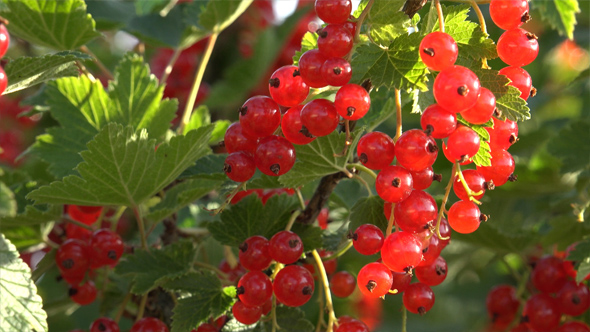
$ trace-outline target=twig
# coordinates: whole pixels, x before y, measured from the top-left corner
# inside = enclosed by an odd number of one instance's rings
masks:
[[[407,310],[403,304],[402,306],[402,331],[400,332],[407,332]]]
[[[393,227],[395,223],[394,211],[395,205],[393,202],[392,205],[390,215],[388,219],[388,225],[386,231],[386,237],[387,237],[392,233]]]
[[[355,179],[359,181],[364,186],[368,193],[368,197],[373,196],[372,190],[371,189],[368,183],[360,176],[355,174],[353,177]]]
[[[439,29],[441,32],[445,32],[444,19],[444,17],[441,5],[439,0],[433,0],[434,2],[434,4],[437,10],[437,14],[439,19]]]
[[[70,223],[83,228],[87,230],[93,231],[93,228],[90,226],[80,222],[67,217],[63,217],[62,220],[68,223]]]
[[[302,209],[305,209],[306,207],[304,199],[300,190],[301,189],[296,188],[295,191],[299,202]]]
[[[119,322],[126,308],[127,304],[133,295],[129,291],[123,300],[119,309],[116,314],[114,318],[114,320],[117,324]]]
[[[359,163],[352,163],[354,164],[349,164],[345,167],[349,168],[353,168],[364,172],[369,175],[374,179],[378,178],[377,177],[377,175],[370,169],[363,165]]]
[[[322,257],[322,261],[329,261],[329,260],[337,258],[341,256],[349,250],[353,246],[353,242],[349,240],[346,245],[333,254],[328,256]]]
[[[326,305],[328,312],[328,321],[327,332],[333,332],[333,327],[337,320],[334,311],[329,283],[327,275],[321,258],[317,250],[313,250],[312,254],[316,263],[316,265],[320,274],[321,280],[324,289],[326,301]]]
[[[165,84],[167,80],[173,69],[174,65],[182,51],[180,47],[177,47],[174,51],[174,52],[163,72],[161,77],[160,84]]]
[[[208,210],[211,211],[213,216],[218,214],[222,212],[230,203],[234,196],[239,192],[246,187],[246,182],[242,182],[235,188],[221,205],[220,207],[214,210]]]
[[[359,38],[362,25],[364,22],[370,11],[373,4],[374,0],[369,0],[366,6],[361,13],[355,22],[356,27],[355,32],[353,39],[353,40],[356,45],[359,41]],[[352,55],[354,51],[354,47],[345,57],[346,60],[350,62]]]
[[[276,311],[276,296],[273,295],[272,302],[271,317],[272,315],[272,332],[276,332],[277,329],[280,329],[280,326],[278,325]],[[283,264],[277,262],[274,268],[272,276],[272,280],[274,281],[278,273],[284,266]]]
[[[480,195],[484,192],[483,191],[475,192],[473,192],[469,187],[462,173],[460,166],[457,162],[456,166],[457,168],[456,173],[461,183],[469,198],[469,200],[479,205],[483,204],[473,196],[476,196]]]
[[[286,231],[290,231],[294,223],[297,218],[301,213],[301,211],[300,210],[296,210],[291,216],[285,229]]]
[[[318,323],[317,321],[315,332],[320,332],[322,327],[325,326],[324,317],[324,297],[320,295],[319,297],[318,295],[319,310],[320,308],[319,312]],[[323,293],[323,283],[319,283],[319,289],[320,293]]]
[[[435,233],[439,239],[447,241],[448,237],[443,237],[440,233],[440,226],[443,214],[444,214],[446,204],[448,200],[449,194],[450,196],[450,191],[456,178],[458,163],[456,161],[453,165],[449,182],[445,189],[445,194],[442,201],[440,206],[435,229]]]
[[[170,0],[168,4],[159,12],[160,16],[165,17],[168,15],[168,14],[174,7],[178,2],[180,0]]]
[[[238,264],[238,260],[235,256],[230,246],[225,245],[223,248],[224,249],[223,253],[226,261],[230,267],[232,269],[236,268],[236,267]]]
[[[85,53],[91,56],[92,57],[94,62],[108,79],[109,80],[113,80],[114,78],[113,74],[111,72],[96,56],[90,49],[89,49],[85,45],[80,47],[80,50]]]
[[[333,173],[322,178],[312,197],[303,212],[298,217],[296,221],[305,224],[311,224],[318,216],[322,208],[327,202],[332,192],[341,179],[349,177],[343,172]]]
[[[147,302],[148,294],[149,292],[142,296],[139,306],[139,309],[136,318],[136,322],[143,318],[143,316],[145,311],[145,307]]]
[[[220,276],[225,279],[228,279],[228,275],[216,267],[212,265],[198,261],[194,261],[193,264],[196,266],[210,270],[214,272]]]
[[[148,250],[145,228],[143,219],[141,215],[141,209],[138,207],[134,206],[133,209],[136,219],[138,225],[139,233],[140,231],[141,242],[143,249]]]

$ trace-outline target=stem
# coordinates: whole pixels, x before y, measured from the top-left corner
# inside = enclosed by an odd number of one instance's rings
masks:
[[[481,29],[485,36],[488,36],[486,24],[485,19],[479,7],[477,2],[475,0],[471,0],[470,3],[474,10],[478,18],[480,25]],[[490,69],[490,68],[487,63],[487,59],[486,58],[482,58],[482,68],[486,69]]]
[[[236,268],[236,267],[238,264],[238,260],[235,256],[230,246],[225,245],[223,248],[223,251],[224,257],[227,262],[232,269]]]
[[[278,325],[276,311],[276,296],[273,296],[272,303],[271,316],[272,314],[272,332],[276,332],[277,329],[280,329],[280,326]],[[276,264],[273,271],[272,278],[273,282],[275,280],[276,276],[280,270],[284,267],[284,265],[280,263],[276,263]]]
[[[335,253],[329,256],[323,257],[322,256],[322,261],[326,261],[337,258],[341,256],[347,252],[353,246],[353,242],[352,241],[348,241],[347,244]]]
[[[333,332],[333,327],[337,320],[334,311],[329,283],[327,275],[321,258],[317,251],[318,250],[313,250],[312,253],[321,277],[321,281],[323,284],[326,300],[326,305],[327,307],[329,320],[328,321],[327,332]]]
[[[522,279],[522,278],[514,268],[509,264],[504,255],[501,255],[500,257],[500,261],[505,265],[513,277],[516,279],[517,283],[521,284],[520,283]]]
[[[396,135],[394,139],[394,142],[398,142],[397,141],[402,134],[402,114],[401,97],[401,93],[399,89],[395,89],[396,111]]]
[[[453,164],[451,177],[445,189],[445,194],[440,207],[435,229],[435,233],[439,239],[443,240],[447,240],[449,238],[447,237],[443,237],[440,233],[440,226],[443,214],[444,214],[446,204],[448,200],[449,195],[457,174],[458,162],[457,162]]]
[[[180,0],[170,0],[168,4],[159,12],[160,16],[165,17],[168,15],[168,14],[174,7],[178,2]]]
[[[297,195],[298,200],[302,209],[305,209],[306,207],[306,205],[303,197],[301,191],[297,188],[295,191]]]
[[[392,232],[393,227],[395,223],[394,211],[395,205],[393,202],[390,215],[388,219],[388,225],[386,231],[386,237],[388,237]]]
[[[113,75],[110,71],[96,56],[92,51],[85,46],[81,46],[80,49],[83,52],[91,56],[92,57],[94,62],[108,79],[108,80],[112,80],[114,79]]]
[[[363,184],[368,193],[369,196],[373,196],[373,194],[369,185],[361,176],[355,174],[354,176],[353,174],[353,178],[357,180]]]
[[[290,231],[294,223],[297,218],[301,213],[301,211],[300,210],[296,210],[291,216],[287,225],[285,229],[286,231]]]
[[[436,6],[438,18],[439,18],[439,29],[441,32],[445,32],[444,19],[444,17],[441,5],[439,0],[434,0],[434,5]]]
[[[360,33],[362,25],[364,22],[370,11],[373,4],[374,0],[369,0],[369,1],[357,19],[355,23],[356,25],[355,33],[353,39],[354,44],[358,44],[359,40]],[[351,59],[354,52],[354,48],[343,58],[350,62]]]
[[[139,306],[139,308],[136,319],[136,322],[143,318],[144,313],[146,304],[147,302],[148,293],[147,293],[142,296]]]
[[[456,175],[457,175],[461,183],[469,198],[469,200],[479,205],[483,204],[478,200],[473,197],[475,196],[480,195],[484,192],[481,191],[477,192],[473,192],[469,187],[462,173],[459,162],[456,164],[457,168]]]
[[[203,76],[209,60],[211,56],[214,46],[218,36],[218,32],[213,32],[210,36],[208,41],[196,74],[187,102],[182,119],[181,123],[177,131],[180,134],[182,134],[186,125],[189,123],[192,112]]]
[[[355,163],[353,164],[349,164],[348,163],[347,168],[354,168],[358,170],[362,171],[369,175],[374,179],[378,178],[377,177],[377,175],[370,169],[363,165],[359,163]]]
[[[402,331],[400,332],[407,332],[407,309],[402,304]]]
[[[315,332],[320,332],[322,327],[325,326],[324,317],[324,299],[322,296],[318,296],[319,308],[320,308],[318,322],[317,321]],[[323,284],[319,282],[319,288],[321,294],[323,291]]]
[[[93,231],[93,228],[90,226],[72,219],[67,217],[63,217],[62,220],[68,223],[70,223],[88,230]]]
[[[133,209],[136,219],[138,225],[139,233],[140,231],[141,242],[143,249],[148,250],[148,248],[145,229],[144,223],[141,214],[141,209],[138,207],[133,207]]]
[[[209,210],[211,211],[213,216],[218,214],[222,212],[227,206],[231,201],[235,195],[243,189],[245,188],[246,184],[246,182],[242,182],[234,189],[222,204],[220,207],[214,210]]]
[[[173,69],[174,65],[182,51],[180,48],[176,48],[166,67],[165,68],[160,81],[160,84],[165,84],[167,80]],[[174,1],[176,0],[171,0]]]
[[[132,295],[129,291],[123,300],[119,309],[116,314],[114,318],[114,320],[117,324],[119,322],[124,312],[127,305],[127,304],[131,298]]]

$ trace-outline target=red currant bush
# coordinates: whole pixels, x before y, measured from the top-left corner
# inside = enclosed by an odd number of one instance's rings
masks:
[[[245,134],[240,123],[236,122],[230,125],[227,130],[224,137],[224,145],[228,153],[238,152],[242,151],[250,153],[254,155],[256,150],[258,139],[254,137],[249,136]]]
[[[358,252],[364,255],[372,255],[377,253],[381,250],[384,240],[383,232],[377,226],[370,224],[365,224],[358,227],[352,235],[353,245]]]
[[[96,298],[97,294],[97,290],[94,283],[92,281],[88,281],[80,286],[74,286],[70,287],[69,291],[69,295],[72,300],[78,304],[83,305],[87,305],[93,302]]]
[[[303,145],[308,144],[316,139],[315,137],[311,137],[307,136],[302,133],[303,125],[301,119],[301,111],[304,105],[299,105],[288,109],[284,115],[281,121],[281,127],[283,134],[288,141],[294,144],[299,145]]]
[[[262,307],[250,307],[246,306],[243,302],[237,301],[232,308],[232,313],[235,319],[239,322],[243,324],[248,325],[256,323],[261,318],[262,314]]]
[[[480,212],[479,207],[475,203],[468,201],[458,201],[451,206],[448,213],[448,222],[452,229],[459,233],[466,234],[474,232],[479,226],[482,221],[486,221],[487,217]]]
[[[105,317],[101,317],[96,320],[91,324],[90,328],[90,332],[119,332],[120,330],[119,325],[113,320],[109,318]]]
[[[410,171],[419,171],[431,166],[432,166],[438,155],[438,148],[434,139],[421,130],[413,129],[405,132],[401,135],[396,143],[396,156],[399,164]]]
[[[261,236],[252,236],[244,241],[239,247],[239,260],[243,267],[251,271],[262,270],[268,267],[272,260],[268,251],[269,247],[269,241],[265,238]]]
[[[442,283],[446,278],[448,270],[446,261],[440,255],[433,264],[425,266],[419,266],[415,268],[415,274],[417,278],[420,282],[425,284],[429,286],[436,286]]]
[[[256,96],[247,100],[239,110],[239,118],[243,133],[251,137],[262,138],[273,134],[274,132],[279,126],[281,119],[280,109],[277,103],[269,97],[263,96]]]
[[[350,296],[353,292],[356,286],[356,280],[354,276],[350,273],[346,271],[341,271],[335,273],[330,280],[330,289],[333,295],[337,297],[344,298]]]
[[[241,302],[250,307],[261,306],[271,298],[273,292],[272,289],[272,284],[270,278],[265,274],[259,271],[251,271],[241,277],[238,283],[237,292],[239,298]]]
[[[353,36],[350,30],[341,24],[330,24],[318,31],[318,50],[325,56],[329,58],[332,57],[343,57],[350,52],[353,46]]]
[[[124,243],[120,236],[116,233],[108,229],[101,229],[94,232],[88,248],[89,256],[91,259],[91,267],[96,268],[104,266],[112,266],[116,265],[124,251]]]
[[[440,139],[448,137],[452,133],[454,132],[457,126],[457,121],[455,113],[449,112],[445,110],[437,104],[433,104],[426,108],[423,113],[420,121],[422,129],[429,135],[435,138]]]
[[[351,0],[316,0],[315,5],[315,10],[319,18],[325,22],[331,24],[341,24],[347,21],[352,10],[352,4]]]
[[[337,112],[333,102],[325,99],[316,99],[306,103],[301,112],[301,121],[304,127],[301,132],[308,137],[312,136],[325,136],[331,133],[337,128],[339,121],[338,112]]]
[[[560,313],[556,301],[550,296],[543,293],[532,295],[526,302],[522,311],[523,316],[522,320],[526,322],[529,328],[540,331],[556,331],[559,325]]]
[[[345,59],[336,57],[332,57],[325,61],[321,68],[321,73],[327,84],[333,86],[343,86],[349,82],[352,76],[352,69],[350,63]]]
[[[400,228],[406,232],[416,233],[420,233],[428,229],[430,224],[436,220],[438,211],[436,203],[433,197],[425,191],[417,190],[413,190],[407,198],[397,204],[394,209],[394,214],[396,223]]]
[[[408,197],[411,193],[411,189],[413,185],[413,181],[410,172],[404,168],[399,166],[387,166],[378,174],[375,183],[376,189],[379,196],[386,201],[395,203],[400,202]]]
[[[272,259],[283,264],[291,264],[296,262],[300,258],[303,253],[303,244],[301,238],[296,234],[290,231],[282,231],[277,233],[270,239],[269,246],[269,253]]]
[[[519,67],[504,67],[499,72],[500,75],[504,75],[509,78],[511,82],[508,85],[516,87],[521,93],[520,97],[526,100],[531,96],[532,84],[532,80],[530,76],[527,71]]]
[[[327,86],[328,84],[323,74],[322,68],[327,59],[328,58],[317,49],[313,49],[303,53],[299,61],[299,68],[302,80],[310,87],[313,88],[321,88]]]
[[[422,250],[420,241],[413,235],[407,232],[394,232],[385,239],[381,252],[381,256],[384,264],[391,270],[395,272],[409,272],[421,262],[422,258]]]
[[[529,6],[527,0],[492,0],[489,7],[490,15],[495,24],[502,29],[507,30],[518,28],[524,23],[531,19],[528,14]]]

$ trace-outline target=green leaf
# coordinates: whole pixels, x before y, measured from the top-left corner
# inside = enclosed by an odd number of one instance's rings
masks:
[[[586,261],[582,262],[581,262],[577,269],[576,282],[579,283],[583,282],[590,274],[590,262]]]
[[[479,247],[485,247],[500,253],[519,253],[529,246],[537,242],[537,237],[533,234],[523,230],[522,232],[510,234],[502,233],[489,224],[494,222],[491,219],[490,221],[482,223],[476,231],[470,234],[453,233],[453,239],[456,240],[473,244]]]
[[[188,180],[178,184],[166,191],[164,199],[159,203],[151,208],[149,214],[147,214],[145,218],[153,222],[153,223],[158,222],[178,211],[192,202],[204,196],[210,192],[220,187],[223,181],[217,180],[207,180],[199,179],[197,180]]]
[[[323,238],[324,248],[328,251],[337,251],[342,243],[347,240],[348,229],[343,227],[334,232],[330,233],[326,232],[323,233]]]
[[[317,49],[317,43],[318,37],[317,33],[307,31],[309,32],[306,32],[302,39],[301,44],[301,49],[298,51],[296,51],[294,56],[293,57],[293,65],[298,66],[299,60],[301,58],[302,54],[308,51],[313,49]]]
[[[211,118],[209,110],[207,106],[201,105],[196,109],[192,112],[191,117],[188,124],[184,129],[183,134],[185,134],[191,130],[200,128],[200,127],[211,124]],[[214,122],[215,126],[210,139],[209,143],[212,144],[221,141],[223,138],[227,129],[231,123],[227,120],[219,120]]]
[[[506,76],[497,74],[499,71],[483,69],[479,66],[475,64],[475,68],[471,68],[478,77],[482,86],[490,90],[496,98],[496,107],[502,114],[501,119],[507,118],[512,121],[522,121],[530,119],[530,110],[525,101],[520,96],[520,92],[516,87],[506,85],[510,82]]]
[[[41,297],[37,293],[37,286],[32,282],[30,268],[20,259],[19,254],[16,248],[11,242],[7,240],[3,234],[0,234],[0,315],[2,318],[0,321],[0,331],[4,332],[23,331],[32,331],[43,332],[48,330],[47,323],[47,315],[43,309],[43,305]]]
[[[304,225],[300,223],[295,223],[291,230],[295,233],[301,238],[305,252],[311,251],[315,249],[319,249],[323,247],[323,240],[322,236],[323,232],[322,229],[316,226],[308,225]]]
[[[372,6],[368,18],[365,22],[370,28],[370,35],[372,40],[376,43],[382,45],[389,45],[394,39],[403,34],[407,34],[407,27],[410,25],[411,21],[407,15],[400,10],[403,6],[406,0],[396,0],[392,1],[388,0],[376,0]]]
[[[480,146],[478,151],[473,158],[473,163],[478,166],[491,166],[491,158],[489,142],[490,136],[485,127],[489,127],[493,126],[493,122],[494,121],[490,120],[484,124],[480,125],[475,125],[468,122],[458,113],[457,121],[466,126],[472,129],[479,135],[480,139]]]
[[[341,155],[344,150],[346,138],[344,133],[333,132],[327,136],[321,137],[306,145],[299,145],[295,146],[297,160],[293,168],[287,173],[278,179],[285,187],[294,188],[298,187],[327,175],[340,171],[348,172],[345,167],[347,162],[347,155]]]
[[[578,121],[570,123],[571,125],[562,129],[553,139],[549,140],[548,147],[548,151],[553,155],[562,161],[561,172],[574,172],[590,168],[590,161],[588,157],[590,154],[590,147],[588,143],[590,140],[590,123],[587,121]]]
[[[0,219],[7,216],[11,217],[17,214],[17,206],[16,201],[14,197],[14,193],[2,182],[0,182]]]
[[[249,7],[253,0],[238,0],[234,1],[216,0],[209,0],[205,8],[201,13],[199,17],[199,25],[202,26],[212,32],[219,33],[229,26],[231,24]]]
[[[102,34],[95,30],[95,23],[91,16],[86,13],[86,6],[83,0],[20,0],[18,1],[3,1],[8,10],[2,11],[0,15],[10,21],[8,28],[10,33],[39,46],[43,46],[58,50],[74,50]]]
[[[384,201],[378,196],[372,196],[368,197],[362,198],[351,208],[349,230],[354,232],[357,228],[363,224],[372,224],[378,226],[383,232],[385,234],[388,225],[388,221],[384,214]]]
[[[273,176],[269,176],[257,171],[250,181],[249,181],[247,187],[249,189],[268,189],[283,188],[284,186],[279,182],[279,177]]]
[[[576,282],[581,283],[590,273],[590,238],[588,238],[576,244],[575,248],[570,252],[567,259],[576,262],[577,274],[576,278]]]
[[[211,222],[207,227],[215,239],[222,244],[237,247],[249,237],[256,235],[260,235],[269,239],[277,232],[285,228],[292,213],[299,206],[296,197],[284,195],[272,196],[264,206],[259,198],[255,195],[249,195],[233,206],[221,214],[221,220],[218,222]]]
[[[223,170],[224,163],[227,156],[226,154],[212,154],[201,158],[197,160],[195,164],[187,169],[182,173],[180,177],[181,179],[188,178],[211,179],[212,180],[226,180],[227,178]]]
[[[83,160],[79,153],[86,149],[86,145],[103,128],[110,122],[133,126],[136,132],[146,128],[150,138],[157,138],[164,135],[175,115],[177,104],[175,100],[162,100],[164,87],[158,85],[157,79],[152,75],[140,56],[127,54],[121,61],[115,72],[115,81],[110,83],[108,95],[99,81],[92,82],[87,76],[76,78],[63,78],[46,85],[45,93],[52,117],[56,119],[61,126],[48,129],[46,134],[37,137],[37,142],[28,150],[50,164],[49,172],[58,178],[77,173],[72,169]]]
[[[395,89],[406,90],[412,88],[416,88],[423,91],[427,90],[426,81],[427,68],[420,59],[418,50],[420,42],[423,37],[418,34],[398,36],[387,48],[382,48],[372,43],[360,45],[357,49],[351,64],[354,69],[351,82],[361,82],[370,77],[373,85],[377,88],[384,86],[389,89]]]
[[[132,254],[128,254],[124,255],[116,267],[116,273],[130,278],[134,282],[130,292],[136,294],[144,294],[163,283],[187,274],[191,269],[194,257],[196,252],[191,241],[180,241],[161,249],[151,248],[148,250],[137,250]]]
[[[390,97],[390,98],[385,99],[385,103],[377,98],[373,98],[376,96],[371,96],[371,108],[365,116],[359,120],[359,124],[366,126],[367,132],[371,132],[390,117],[395,114],[395,99]],[[375,92],[371,93],[375,95]]]
[[[43,224],[49,222],[58,220],[61,216],[63,212],[63,209],[61,205],[50,205],[45,209],[39,206],[26,205],[24,212],[13,216],[8,215],[0,218],[0,223],[4,229],[12,227],[33,226]]]
[[[193,271],[178,278],[166,280],[161,286],[170,291],[177,291],[189,293],[188,295],[181,298],[173,309],[172,324],[172,328],[171,332],[184,332],[196,329],[198,325],[212,317],[218,317],[227,311],[234,302],[235,294],[231,295],[231,291],[223,288],[220,281],[219,277],[212,273],[208,272],[195,272]]]
[[[139,15],[143,15],[151,13],[155,11],[156,10],[162,9],[169,1],[170,0],[152,0],[148,1],[136,1],[135,4],[136,13]]]
[[[548,233],[543,235],[541,239],[544,246],[557,245],[559,250],[564,250],[573,243],[581,240],[586,236],[590,235],[590,225],[585,222],[579,222],[572,216],[566,215],[568,216],[563,216],[553,219],[549,222],[552,228]]]
[[[91,57],[83,53],[70,51],[55,53],[37,57],[21,57],[9,62],[4,68],[8,79],[9,84],[4,94],[15,92],[32,86],[63,77],[74,76],[79,76],[79,71],[75,64],[75,61],[91,60]]]
[[[155,140],[148,139],[146,131],[136,134],[131,126],[125,127],[111,122],[88,145],[89,150],[81,153],[84,162],[78,165],[76,169],[82,176],[72,175],[30,193],[27,197],[37,202],[84,205],[122,205],[131,207],[136,206],[148,199],[168,185],[199,158],[211,152],[207,145],[212,129],[211,125],[190,132],[185,136],[177,136],[172,138],[169,143],[163,143],[155,152]]]
[[[552,1],[536,0],[532,1],[533,6],[541,15],[541,19],[548,23],[562,35],[566,35],[569,39],[573,39],[573,34],[575,26],[577,23],[575,15],[580,12],[579,4],[577,0],[556,0]]]
[[[118,28],[124,26],[131,18],[135,16],[135,10],[133,2],[113,1],[87,1],[87,10],[96,22],[96,28],[99,30],[109,30]]]

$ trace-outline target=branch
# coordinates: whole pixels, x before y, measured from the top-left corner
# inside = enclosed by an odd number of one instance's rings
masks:
[[[349,177],[343,172],[333,173],[322,178],[317,188],[305,209],[297,218],[296,221],[303,224],[311,224],[318,216],[322,208],[328,201],[331,194],[341,179]]]

